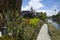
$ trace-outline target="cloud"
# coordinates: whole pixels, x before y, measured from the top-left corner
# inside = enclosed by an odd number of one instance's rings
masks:
[[[46,10],[47,16],[49,16],[56,15],[58,12],[59,11],[58,6],[54,5],[52,5],[54,6],[50,8],[52,9]],[[55,10],[57,11],[54,11]]]
[[[53,11],[55,10],[36,10],[36,12],[46,12],[47,16],[49,16],[56,15],[59,11],[60,10]]]
[[[57,11],[51,10],[46,10],[47,16],[57,15],[56,14],[58,13],[58,9]]]
[[[26,10],[30,10],[31,7],[28,5],[24,7],[20,7],[23,9],[20,11]]]
[[[45,6],[40,2],[42,0],[30,0],[28,3],[28,5],[24,7],[22,6],[23,7],[22,10],[30,10],[30,9],[32,6],[34,10],[35,8],[35,10],[40,8]]]
[[[50,8],[45,5],[44,5],[40,2],[43,0],[30,0],[26,6],[22,6],[22,11],[25,10],[30,10],[30,9],[32,6],[34,10],[35,9],[36,12],[46,12],[47,13],[47,17],[48,16],[56,15],[59,10],[58,7],[57,3],[50,7]],[[48,9],[43,9],[45,8],[47,7]],[[53,10],[57,9],[56,10],[56,11]],[[49,2],[51,2],[50,0]],[[42,9],[40,8],[44,8]],[[58,4],[59,4],[59,3],[58,2]]]
[[[39,9],[35,11],[37,12],[46,12],[47,16],[49,16],[56,15],[59,11],[59,9],[57,7],[59,6],[53,5],[54,6],[50,8],[47,10],[48,9],[43,10],[45,9],[41,10]],[[55,10],[57,11],[54,11]]]
[[[44,6],[41,2],[40,4],[40,0],[31,0],[28,4],[32,7],[34,8],[32,9],[38,9],[42,7],[44,7]]]

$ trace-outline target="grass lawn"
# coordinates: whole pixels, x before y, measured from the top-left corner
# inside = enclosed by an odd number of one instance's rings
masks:
[[[49,29],[51,35],[51,39],[54,40],[60,40],[60,30],[55,28],[54,25],[53,25],[50,23],[48,23]]]

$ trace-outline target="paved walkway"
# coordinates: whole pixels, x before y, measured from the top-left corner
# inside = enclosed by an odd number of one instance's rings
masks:
[[[37,40],[51,40],[48,32],[48,28],[47,24],[44,24],[41,29],[38,35]]]

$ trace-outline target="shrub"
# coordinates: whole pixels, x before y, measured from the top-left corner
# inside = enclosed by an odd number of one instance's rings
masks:
[[[36,26],[37,24],[38,21],[39,23],[39,18],[34,18],[30,19],[30,20],[29,24],[33,26]]]
[[[4,36],[0,37],[0,40],[16,40],[11,36],[5,35],[7,36]]]

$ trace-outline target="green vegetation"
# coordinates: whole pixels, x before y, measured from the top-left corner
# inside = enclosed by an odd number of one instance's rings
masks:
[[[51,40],[60,40],[60,29],[57,29],[54,27],[55,26],[50,23],[48,23],[49,28],[49,32],[51,37]]]
[[[31,18],[33,19],[28,18],[30,19],[24,18],[24,22],[19,26],[20,28],[19,27],[20,31],[19,38],[21,40],[36,40],[38,34],[40,29],[43,24],[43,21],[40,21],[41,20],[37,18]],[[32,21],[35,20],[34,22]],[[28,21],[30,22],[27,22]],[[36,25],[35,26],[35,24],[36,24]],[[39,21],[38,21],[38,20],[39,20]]]
[[[46,13],[41,12],[39,13],[38,13],[37,17],[43,20],[44,20],[48,17],[46,17]]]
[[[18,23],[16,23],[18,26],[17,30],[14,26],[14,30],[13,27],[10,26],[13,26],[13,22],[8,22],[8,25],[7,25],[9,29],[7,30],[11,33],[12,30],[14,32],[13,35],[11,35],[13,39],[12,39],[8,36],[6,36],[2,35],[5,36],[0,39],[6,40],[11,40],[9,39],[14,40],[14,38],[17,40],[36,40],[38,34],[40,30],[40,29],[42,26],[44,22],[38,18],[21,18],[20,22],[21,20],[21,24],[18,25]],[[8,35],[8,34],[7,33],[7,35]],[[6,38],[7,38],[8,39],[6,39]]]
[[[53,20],[58,22],[59,24],[60,22],[60,10],[57,15],[54,15],[52,16]]]
[[[8,35],[0,37],[0,40],[16,40],[11,36],[6,36]]]
[[[22,18],[20,15],[21,8],[22,0],[2,0],[4,1],[0,0],[0,5],[1,3],[0,8],[0,28],[6,27],[7,31],[6,36],[3,35],[0,39],[1,40],[36,40],[38,34],[40,30],[40,29],[44,23],[45,22],[41,21],[45,19],[46,18],[46,14],[41,13],[40,15],[39,13],[39,18],[33,18],[35,17],[31,18],[26,17],[28,18]],[[7,37],[7,35],[8,35],[8,36]],[[41,20],[41,19],[42,19],[42,20]]]
[[[34,18],[30,19],[30,20],[29,24],[32,25],[32,26],[37,24],[37,21],[38,23],[40,19],[38,18]]]

